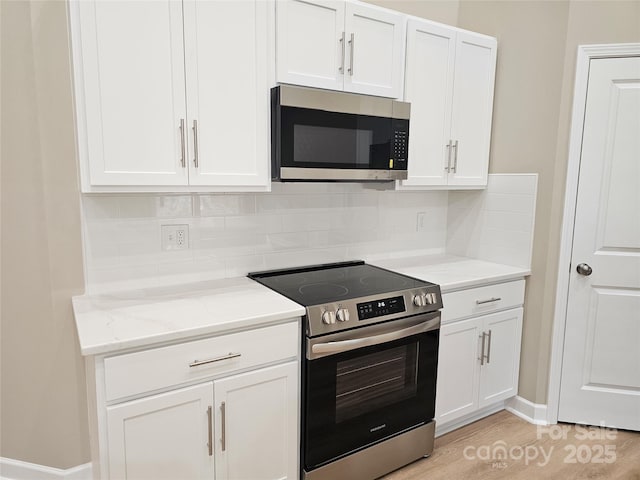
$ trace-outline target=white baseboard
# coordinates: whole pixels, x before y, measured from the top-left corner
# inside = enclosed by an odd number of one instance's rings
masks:
[[[505,402],[505,406],[506,410],[523,419],[535,425],[548,425],[547,416],[547,404],[536,404],[525,399],[519,396],[516,396],[509,399]]]
[[[8,458],[0,457],[0,480],[92,480],[92,472],[91,463],[81,465],[67,469],[59,469],[21,461]]]
[[[501,401],[455,420],[441,425],[439,424],[436,425],[435,437],[438,437],[488,416],[505,409],[505,403]]]

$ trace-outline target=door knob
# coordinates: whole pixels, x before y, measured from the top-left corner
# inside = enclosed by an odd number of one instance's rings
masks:
[[[588,264],[584,263],[579,263],[581,264],[578,264],[576,269],[579,274],[584,276],[588,276],[592,274],[593,270],[592,269]]]

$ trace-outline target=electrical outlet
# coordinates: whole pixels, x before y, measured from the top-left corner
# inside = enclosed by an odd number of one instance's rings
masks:
[[[418,232],[422,232],[427,230],[427,213],[425,212],[418,212],[417,214],[416,227],[416,231]]]
[[[177,225],[161,225],[161,235],[162,251],[184,250],[189,248],[189,226],[186,224],[181,224]]]

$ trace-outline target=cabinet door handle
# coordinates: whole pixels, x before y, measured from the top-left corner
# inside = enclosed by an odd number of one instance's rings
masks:
[[[484,366],[485,352],[485,342],[486,332],[483,332],[482,335],[478,335],[481,340],[481,354],[479,358],[481,367],[483,364]]]
[[[193,128],[192,126],[194,137],[194,163],[195,169],[199,167],[198,141],[198,127],[197,120],[193,120]]]
[[[454,157],[454,162],[452,170],[453,170],[453,173],[457,173],[458,150],[458,140],[455,140],[455,141],[452,146],[452,150],[455,150]]]
[[[231,353],[226,355],[205,360],[196,360],[188,365],[191,367],[195,367],[207,364],[231,359],[236,358],[241,356],[241,353]]]
[[[486,357],[486,363],[488,364],[490,363],[491,345],[492,331],[490,328],[487,336],[488,338],[487,352]]]
[[[340,40],[339,40],[341,44],[341,51],[342,55],[341,62],[339,67],[339,71],[340,73],[344,73],[345,53],[346,46],[345,42],[346,38],[346,34],[343,30]]]
[[[182,168],[186,168],[185,147],[185,121],[184,119],[180,119],[180,125],[179,125],[181,144],[181,164]]]
[[[354,53],[354,33],[352,33],[351,32],[349,44],[350,42],[350,64],[349,71],[348,69],[350,75],[353,76]]]
[[[213,456],[213,436],[212,429],[213,431],[212,412],[212,406],[209,406],[207,410],[208,422],[208,444],[207,442],[209,456]]]
[[[451,139],[447,145],[446,144],[447,152],[447,164],[445,168],[446,173],[451,171],[450,165],[451,161],[451,153],[452,143]]]
[[[222,451],[226,451],[226,403],[222,402],[220,407],[221,413],[221,445]]]
[[[476,304],[479,305],[491,303],[496,302],[502,300],[501,297],[492,297],[492,298],[484,300],[476,300]]]

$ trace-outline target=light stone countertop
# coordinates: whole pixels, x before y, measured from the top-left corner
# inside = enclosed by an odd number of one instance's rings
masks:
[[[227,279],[98,295],[88,295],[73,297],[72,301],[82,356],[111,353],[130,348],[148,346],[166,342],[253,328],[305,315],[304,307],[245,277]]]
[[[305,312],[304,307],[245,277],[226,279],[97,295],[74,296],[72,300],[81,351],[83,355],[107,354],[138,347],[151,346],[168,342],[253,328],[303,316]],[[518,279],[531,273],[528,269],[450,255],[436,255],[373,261],[368,263],[424,280],[439,284],[443,293],[469,287]]]
[[[439,284],[443,293],[486,284],[503,282],[520,278],[530,275],[530,269],[495,263],[471,258],[448,255],[434,255],[432,256],[408,257],[368,262],[375,265],[426,281]]]

